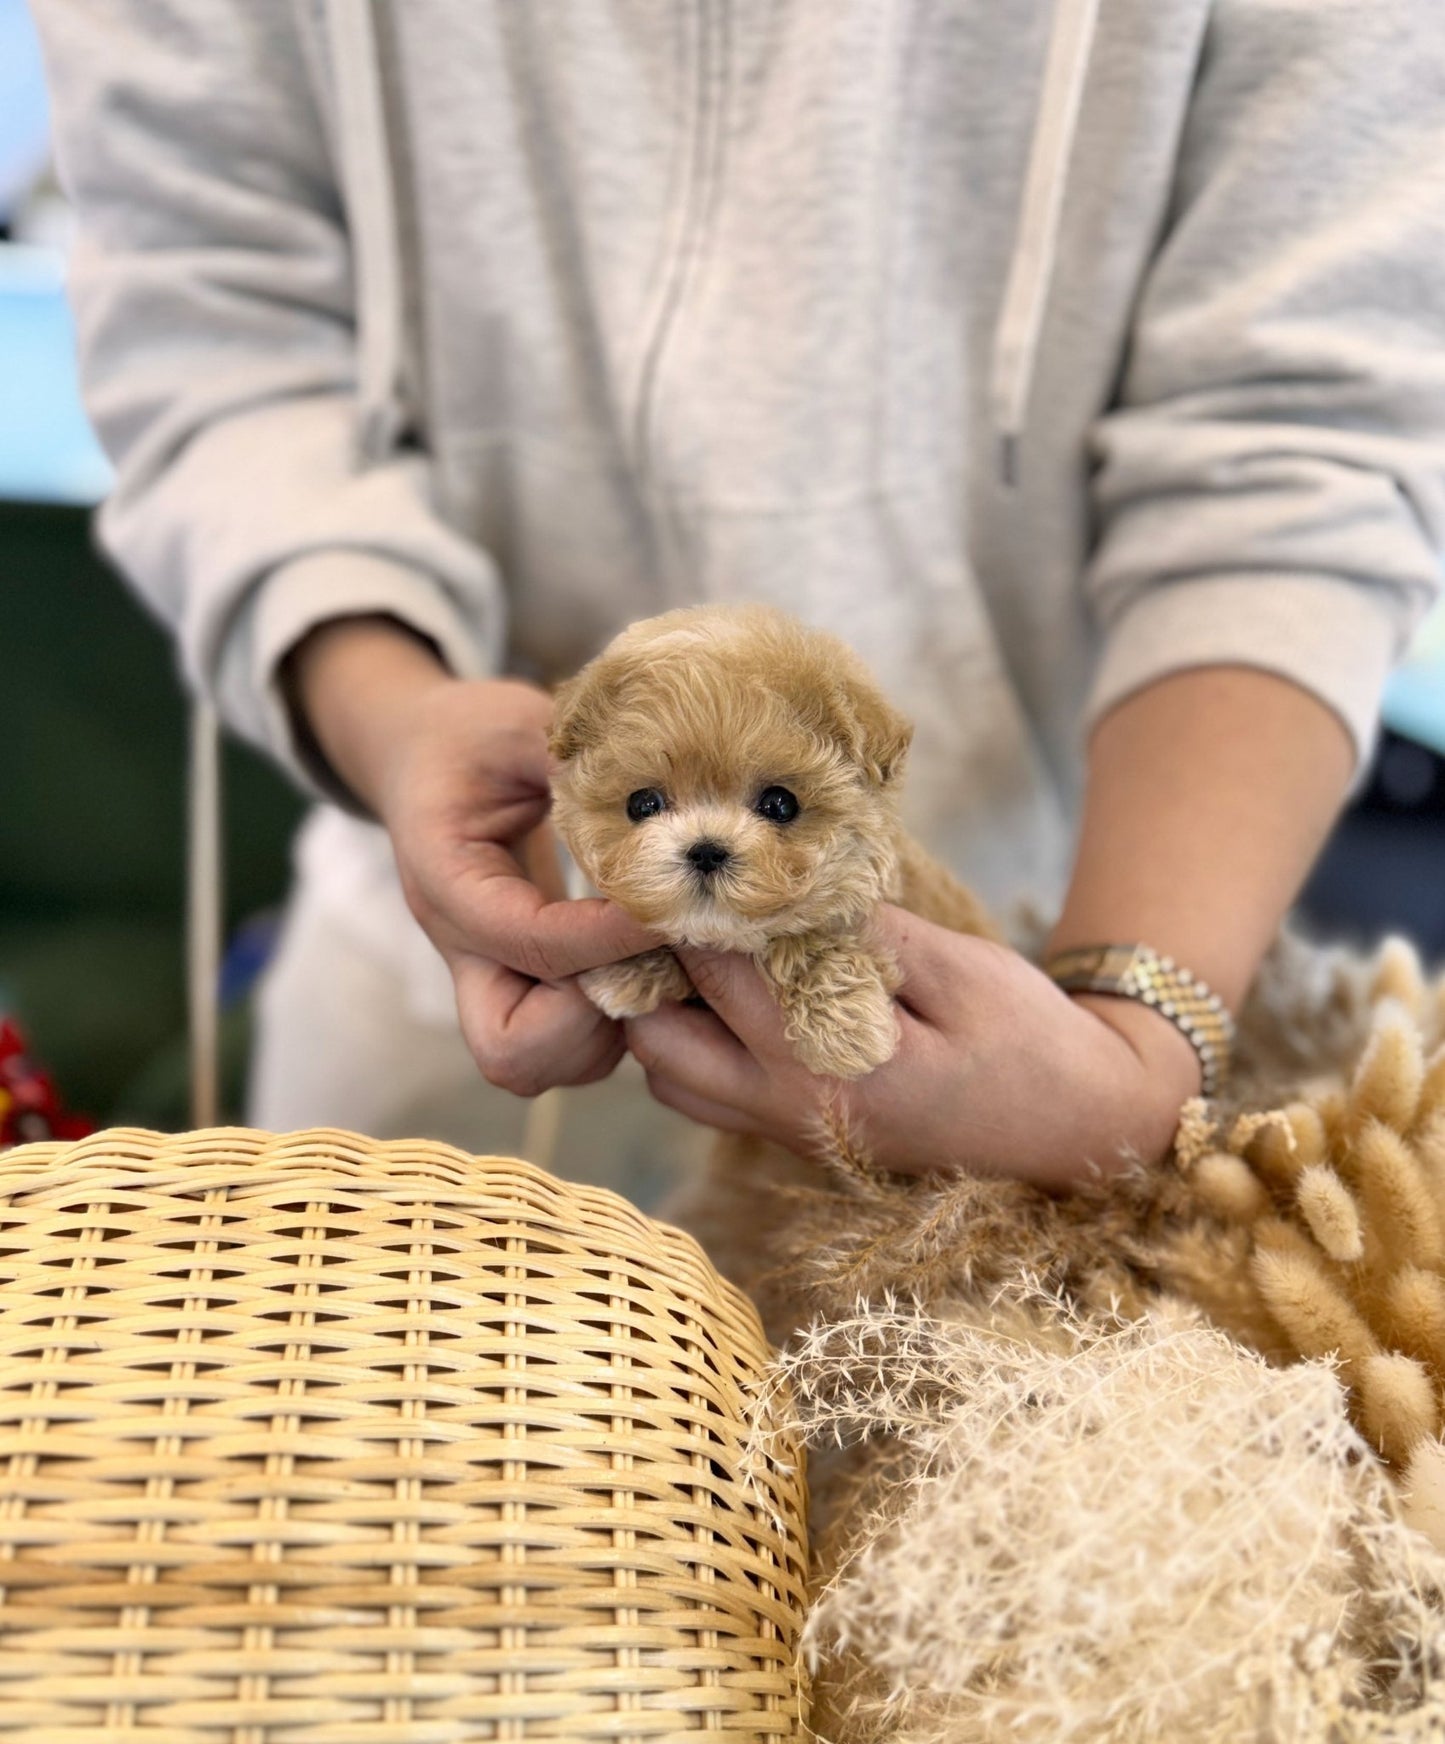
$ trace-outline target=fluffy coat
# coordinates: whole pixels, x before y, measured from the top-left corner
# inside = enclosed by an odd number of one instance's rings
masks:
[[[898,784],[913,732],[850,650],[836,638],[765,607],[688,608],[634,625],[558,692],[552,733],[554,822],[577,863],[599,891],[674,942],[748,952],[779,1001],[789,1039],[809,1070],[839,1078],[859,1076],[894,1053],[896,968],[868,937],[869,918],[882,900],[944,912],[965,931],[993,932],[983,909],[902,830],[897,807]],[[583,989],[610,1016],[630,1018],[692,993],[688,980],[670,951],[660,950],[583,976]]]

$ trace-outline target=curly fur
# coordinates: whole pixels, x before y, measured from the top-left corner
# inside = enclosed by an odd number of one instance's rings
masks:
[[[907,880],[950,888],[953,911],[961,915],[972,901],[903,834],[895,796],[912,729],[878,692],[859,659],[838,640],[764,607],[703,607],[672,613],[632,626],[559,692],[552,738],[554,815],[560,834],[594,886],[671,941],[747,952],[776,992],[790,1039],[803,1063],[820,1075],[852,1079],[885,1062],[896,1048],[895,968],[867,939],[867,922],[881,901],[899,897]],[[593,972],[581,981],[590,998],[611,1016],[635,1016],[690,991],[680,970],[668,970],[652,955]],[[757,798],[776,785],[797,796],[799,815],[783,824],[758,815]],[[705,840],[727,850],[726,865],[704,878],[688,858],[688,849]],[[652,789],[666,802],[655,817],[629,819],[628,796]],[[972,905],[973,930],[988,930],[981,910]]]

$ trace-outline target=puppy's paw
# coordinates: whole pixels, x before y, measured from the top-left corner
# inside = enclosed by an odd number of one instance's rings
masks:
[[[646,1015],[667,1001],[681,1001],[692,992],[691,984],[676,957],[668,950],[660,949],[580,974],[578,981],[584,993],[607,1017],[623,1019]]]
[[[818,1075],[848,1079],[863,1076],[892,1059],[900,1036],[892,999],[880,981],[871,985],[854,988],[816,1008],[805,1007],[790,1014],[787,1032],[801,1063]]]
[[[899,1032],[891,995],[899,980],[895,964],[851,941],[819,943],[804,937],[775,941],[762,964],[766,976],[774,982],[784,1014],[785,1032],[801,1063],[816,1074],[839,1078],[858,1078],[888,1061],[896,1050]]]

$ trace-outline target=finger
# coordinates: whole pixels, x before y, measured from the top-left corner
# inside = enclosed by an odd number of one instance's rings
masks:
[[[547,902],[564,900],[568,894],[559,856],[555,831],[549,820],[544,820],[521,844],[520,861],[527,878],[540,891]]]
[[[572,1049],[555,1057],[553,1069],[559,1083],[568,1086],[577,1086],[594,1082],[609,1075],[626,1055],[626,1044],[619,1025],[599,1013],[599,1023]]]
[[[778,1003],[750,958],[740,954],[701,950],[683,947],[676,952],[696,991],[739,1041],[757,1059],[769,1062],[790,1056]]]
[[[667,1006],[623,1024],[627,1045],[647,1073],[660,1076],[692,1095],[737,1110],[757,1110],[769,1101],[770,1081],[766,1071],[713,1012],[690,1007]]]
[[[526,1097],[560,1084],[572,1083],[599,1071],[620,1044],[617,1028],[572,985],[555,988],[528,980],[501,965],[481,958],[461,957],[451,961],[459,1015],[466,1041],[487,1081]]]
[[[465,870],[422,892],[431,913],[428,932],[447,951],[485,958],[535,980],[555,983],[656,947],[662,941],[611,903],[595,898],[550,901],[524,874],[518,861],[504,848],[490,842],[472,845]]]
[[[627,1047],[619,1025],[609,1024],[605,1032],[609,1037],[609,1046],[597,1056],[594,1064],[567,1078],[566,1083],[570,1087],[582,1087],[601,1081],[610,1076],[627,1056]]]
[[[744,1135],[752,1134],[761,1130],[759,1123],[743,1112],[692,1094],[664,1076],[647,1073],[646,1081],[650,1093],[656,1101],[698,1124],[721,1131]]]

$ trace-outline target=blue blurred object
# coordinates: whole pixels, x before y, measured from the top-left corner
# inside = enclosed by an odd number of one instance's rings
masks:
[[[280,933],[282,912],[278,909],[266,909],[250,916],[241,922],[229,939],[220,968],[219,1000],[223,1009],[230,1009],[245,1000],[273,955]]]
[[[1390,680],[1384,703],[1384,721],[1395,732],[1445,756],[1445,601],[1436,607],[1418,633],[1406,659]]]
[[[48,114],[40,53],[31,19],[24,0],[0,0],[0,224],[9,221],[19,200],[29,191],[44,169],[48,153]]]
[[[0,418],[0,498],[93,504],[108,491],[112,474],[86,419],[78,389],[74,327],[65,294],[63,257],[52,250],[0,243]]]

